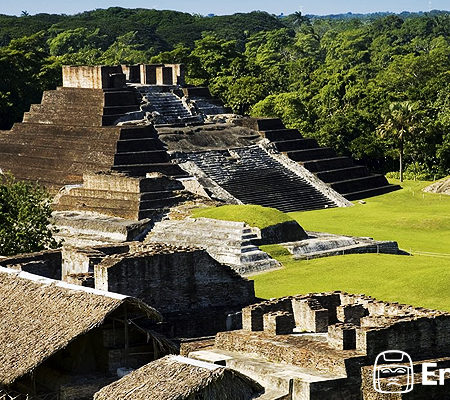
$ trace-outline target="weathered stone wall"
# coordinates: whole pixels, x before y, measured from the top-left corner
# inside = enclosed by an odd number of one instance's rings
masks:
[[[62,66],[63,76],[63,87],[84,88],[104,89],[109,88],[120,88],[125,86],[125,75],[122,74],[122,70],[121,66]],[[123,75],[122,80],[120,75]]]
[[[229,267],[221,264],[213,259],[204,250],[168,250],[163,246],[153,246],[151,251],[124,255],[114,255],[106,258],[95,267],[95,284],[96,288],[137,297],[164,313],[191,311],[197,309],[220,307],[229,307],[231,311],[237,307],[252,303],[254,299],[253,282],[242,278]]]
[[[63,247],[62,252],[62,280],[72,284],[87,286],[93,286],[94,266],[101,262],[106,256],[114,254],[127,253],[130,249],[130,245],[125,243],[122,245],[108,245],[80,248],[68,246]]]

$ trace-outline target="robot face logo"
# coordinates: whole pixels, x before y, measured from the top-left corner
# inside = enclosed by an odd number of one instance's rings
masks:
[[[382,393],[407,393],[412,391],[414,383],[414,374],[412,360],[408,354],[402,351],[392,350],[394,351],[386,351],[378,355],[374,364],[373,377],[373,383],[375,391]]]

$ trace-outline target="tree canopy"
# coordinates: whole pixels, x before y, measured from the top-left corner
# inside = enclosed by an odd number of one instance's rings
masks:
[[[339,153],[351,156],[382,172],[398,170],[397,141],[393,135],[378,136],[377,128],[388,121],[385,117],[391,105],[409,101],[420,115],[416,135],[405,143],[404,165],[406,173],[420,170],[421,177],[438,177],[450,174],[450,14],[446,12],[414,14],[331,17],[322,18],[303,16],[300,12],[282,19],[262,12],[210,18],[175,12],[113,7],[106,10],[97,10],[70,16],[41,15],[16,17],[0,16],[0,65],[5,76],[0,82],[0,129],[9,128],[14,121],[19,121],[31,103],[38,103],[42,91],[60,84],[60,66],[64,64],[81,65],[153,62],[173,63],[180,62],[187,64],[187,83],[197,85],[208,85],[213,95],[219,97],[236,112],[257,116],[280,117],[288,127],[299,129],[304,136],[316,138],[321,145],[331,146]]]
[[[4,175],[0,174],[0,255],[5,256],[40,251],[49,248],[55,248],[59,245],[52,236],[53,232],[49,225],[49,220],[51,215],[50,198],[45,190],[34,184],[15,180],[12,175]]]

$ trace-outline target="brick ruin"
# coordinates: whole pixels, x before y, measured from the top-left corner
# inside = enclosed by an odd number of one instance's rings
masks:
[[[226,366],[245,374],[265,387],[267,391],[274,391],[274,398],[293,399],[326,399],[367,400],[392,398],[425,399],[445,399],[441,395],[449,392],[442,387],[423,387],[419,366],[425,362],[437,364],[430,371],[437,379],[437,370],[450,366],[450,313],[379,301],[370,297],[337,292],[294,296],[270,300],[248,306],[242,310],[242,330],[218,333],[213,343],[200,341],[195,345],[189,343],[181,349],[183,353],[200,360]],[[406,352],[411,356],[416,367],[415,371],[416,390],[407,397],[388,397],[375,391],[373,385],[373,367],[377,354],[393,349]],[[445,383],[450,384],[450,374],[446,374]],[[382,378],[382,385],[386,384],[389,378]]]

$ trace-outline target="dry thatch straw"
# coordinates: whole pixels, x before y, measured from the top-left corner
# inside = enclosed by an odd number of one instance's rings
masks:
[[[109,314],[124,304],[128,304],[133,309],[137,309],[148,317],[155,320],[161,320],[161,315],[154,309],[136,299],[125,296],[77,286],[6,268],[0,267],[0,385],[9,385],[18,378],[30,372],[57,351],[64,348],[77,337],[101,325]]]
[[[219,400],[250,400],[262,393],[263,389],[260,385],[249,378],[233,370],[212,364],[201,362],[183,357],[171,355],[148,364],[117,381],[105,387],[95,394],[94,400]]]

